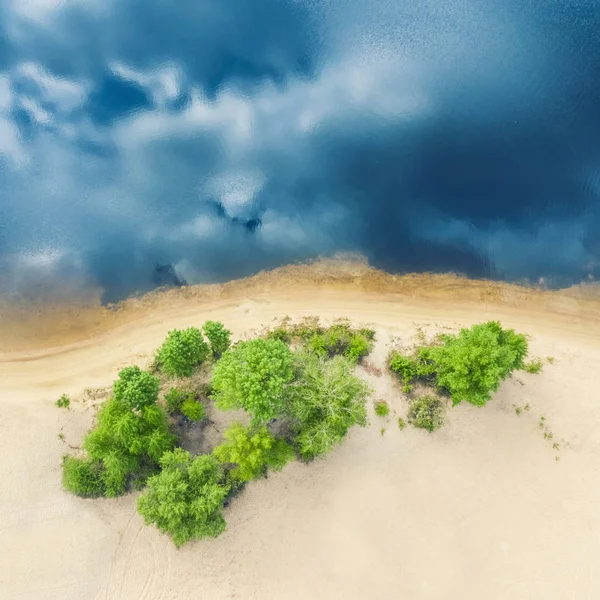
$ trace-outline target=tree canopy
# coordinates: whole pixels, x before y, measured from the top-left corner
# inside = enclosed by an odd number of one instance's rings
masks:
[[[157,361],[162,371],[169,376],[183,377],[190,376],[194,367],[202,363],[208,356],[209,352],[209,348],[199,329],[195,327],[191,327],[184,330],[173,330],[168,333],[167,337],[157,352]]]

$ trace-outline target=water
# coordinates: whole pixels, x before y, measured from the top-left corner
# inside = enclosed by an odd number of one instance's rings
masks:
[[[393,271],[458,271],[473,276],[564,285],[600,276],[600,0],[431,0],[427,1],[295,0],[213,1],[99,0],[6,0],[0,6],[0,281],[4,295],[40,295],[51,291],[101,286],[107,302],[166,283],[221,281],[293,261],[341,251],[360,251],[375,265]]]

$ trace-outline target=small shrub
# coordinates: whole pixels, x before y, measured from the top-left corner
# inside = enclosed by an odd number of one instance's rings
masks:
[[[95,461],[68,456],[63,456],[63,486],[68,492],[81,497],[96,497],[104,495],[105,490],[102,478],[102,471],[103,469],[101,461]]]
[[[213,356],[218,358],[229,349],[230,345],[231,332],[225,328],[221,322],[210,321],[206,321],[203,326],[203,330],[209,342]]]
[[[368,340],[361,335],[356,334],[351,337],[349,345],[348,345],[343,354],[353,362],[357,363],[365,356],[369,354],[371,346]]]
[[[181,412],[181,409],[184,402],[189,395],[189,393],[179,389],[175,388],[171,388],[167,394],[165,394],[165,406],[168,413],[172,414]]]
[[[70,400],[69,397],[65,394],[63,394],[55,403],[57,407],[62,408],[69,408],[70,404]]]
[[[389,366],[392,371],[398,375],[403,385],[403,392],[408,393],[413,387],[412,383],[418,379],[428,379],[434,372],[434,366],[431,360],[428,347],[424,347],[419,349],[413,357],[403,355],[396,351],[392,352],[389,361]]]
[[[259,477],[265,473],[267,469],[280,470],[294,457],[294,451],[284,440],[275,438],[264,425],[256,428],[246,427],[239,423],[233,423],[225,432],[225,442],[215,448],[213,452],[216,458],[223,463],[229,463],[237,465],[231,472],[232,477],[245,482]]]
[[[415,399],[411,402],[408,414],[408,420],[414,427],[423,428],[431,432],[441,427],[444,423],[445,409],[444,403],[438,398],[434,396],[422,396]]]
[[[288,345],[291,343],[291,335],[287,329],[283,327],[277,327],[267,333],[267,339],[277,340],[282,342]]]
[[[389,405],[384,401],[378,401],[374,403],[374,409],[377,416],[382,417],[386,417],[389,413],[390,412]]]
[[[202,363],[207,357],[209,352],[209,348],[203,337],[201,331],[197,328],[191,327],[184,330],[173,330],[169,332],[166,339],[157,352],[157,361],[165,375],[181,377],[190,376],[194,367]]]
[[[380,435],[383,436],[385,434],[386,430],[386,428],[381,428],[380,431]]]
[[[398,426],[401,431],[404,430],[407,424],[405,420],[402,418],[398,418]]]
[[[368,341],[374,341],[375,339],[375,334],[376,334],[375,330],[368,328],[363,328],[359,329],[358,334],[363,337]]]
[[[191,395],[186,398],[182,404],[181,409],[182,414],[191,421],[198,422],[205,418],[205,409],[203,405],[195,399],[193,395]]]
[[[539,359],[533,359],[525,363],[524,362],[523,370],[531,374],[538,374],[542,371],[543,367],[543,362]]]
[[[250,414],[254,425],[265,423],[279,415],[283,408],[285,386],[293,379],[293,357],[289,348],[279,340],[257,338],[252,340],[240,342],[223,356],[215,365],[212,379],[213,397],[217,408],[221,410],[244,409]]]
[[[190,540],[208,537],[216,537],[223,532],[226,526],[222,511],[224,502],[230,490],[229,486],[223,483],[224,477],[222,467],[213,455],[200,455],[193,459],[185,450],[178,448],[173,451],[165,453],[160,460],[161,472],[148,479],[146,490],[138,500],[137,507],[146,524],[155,524],[160,531],[169,535],[177,547]]]
[[[546,356],[546,362],[547,360],[548,364],[554,364],[555,360],[556,359],[552,356],[548,356],[547,358]]]

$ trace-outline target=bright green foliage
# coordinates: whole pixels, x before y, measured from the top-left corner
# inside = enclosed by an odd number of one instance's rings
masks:
[[[415,379],[425,379],[431,376],[434,372],[434,366],[430,358],[430,347],[419,348],[414,357],[404,356],[395,351],[391,355],[389,363],[390,369],[396,373],[402,381],[404,391],[409,392]]]
[[[145,371],[136,366],[131,366],[120,371],[118,378],[113,385],[113,390],[114,398],[124,407],[130,410],[139,409],[145,406],[150,406],[156,403],[159,391],[159,379],[155,376]]]
[[[68,492],[81,497],[96,497],[104,495],[104,484],[101,475],[103,468],[101,462],[67,456],[63,456],[63,486]]]
[[[192,459],[189,453],[178,447],[174,451],[165,453],[160,460],[162,471],[148,479],[148,488],[138,500],[138,510],[146,524],[155,524],[159,530],[171,536],[174,543],[179,546],[190,540],[208,537],[216,537],[223,532],[226,526],[222,512],[223,504],[229,492],[229,487],[223,484],[223,471],[218,461],[212,455],[202,455]]]
[[[62,408],[69,408],[70,404],[70,400],[69,397],[65,394],[63,394],[55,403],[57,407]]]
[[[429,355],[435,364],[438,385],[450,391],[454,405],[464,400],[482,407],[491,397],[491,393],[497,391],[500,382],[508,377],[514,369],[523,368],[523,361],[527,354],[528,345],[525,336],[517,334],[512,330],[503,330],[499,322],[490,322],[476,325],[469,329],[462,329],[458,335],[443,336],[443,345],[429,349]]]
[[[377,416],[382,417],[386,417],[389,413],[390,412],[389,405],[384,401],[378,401],[374,403],[374,409]]]
[[[213,452],[217,459],[223,463],[231,463],[237,465],[231,472],[232,476],[242,481],[249,481],[263,475],[267,469],[280,470],[294,457],[294,451],[284,440],[275,438],[268,430],[266,426],[245,428],[241,423],[233,423],[225,432],[225,442],[215,448]]]
[[[200,421],[205,418],[206,415],[204,406],[193,397],[191,394],[182,404],[181,409],[182,414],[191,421]]]
[[[408,414],[408,421],[416,427],[427,429],[430,433],[437,429],[443,425],[445,413],[445,407],[443,401],[434,396],[422,396],[415,399],[411,402]]]
[[[184,330],[173,330],[169,332],[166,339],[157,352],[157,360],[163,372],[169,376],[185,377],[192,375],[192,369],[203,362],[207,357],[209,353],[209,348],[203,337],[201,331],[197,328],[191,327]]]
[[[356,334],[351,337],[348,347],[344,350],[344,355],[354,363],[358,363],[360,359],[369,354],[370,350],[370,343],[366,338],[358,334]]]
[[[213,321],[206,321],[203,326],[204,333],[209,341],[212,354],[216,357],[219,357],[230,348],[230,342],[231,332],[225,328],[222,323]]]
[[[523,364],[523,370],[531,374],[537,374],[541,372],[543,368],[543,362],[539,359],[533,359]]]
[[[258,338],[238,343],[215,364],[212,382],[214,402],[219,410],[244,409],[251,415],[253,424],[265,423],[279,415],[282,411],[285,386],[293,377],[293,357],[289,348],[280,340]]]
[[[155,404],[143,406],[132,410],[115,397],[104,403],[98,414],[96,427],[88,433],[83,444],[90,460],[98,470],[99,477],[104,487],[104,495],[111,497],[124,493],[130,479],[143,476],[155,469],[162,454],[173,447],[174,438],[169,431],[165,413]]]
[[[165,402],[166,409],[169,414],[179,413],[184,402],[190,393],[180,389],[176,388],[171,388],[164,398]]]
[[[299,377],[296,382],[288,388],[286,411],[292,420],[296,435],[295,439],[301,455],[307,459],[325,454],[343,440],[350,427],[355,425],[366,426],[367,416],[365,403],[370,390],[367,385],[353,374],[353,363],[344,357],[338,356],[329,361],[308,352],[297,355]]]

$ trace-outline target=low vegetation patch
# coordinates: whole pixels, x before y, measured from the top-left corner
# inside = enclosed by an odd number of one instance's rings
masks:
[[[374,406],[375,414],[380,417],[387,417],[390,411],[388,403],[384,401],[375,401]]]
[[[64,394],[56,401],[55,405],[60,408],[69,408],[70,404],[70,400],[68,396]]]
[[[408,420],[413,426],[425,429],[432,432],[439,428],[443,425],[445,417],[445,407],[444,403],[441,399],[434,396],[425,395],[417,398],[411,401],[408,413]]]
[[[525,362],[523,366],[523,370],[531,374],[539,374],[543,369],[543,362],[539,359],[532,359],[531,361]]]

